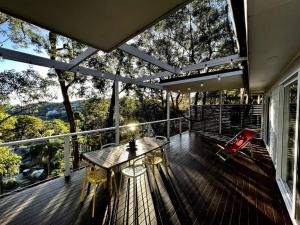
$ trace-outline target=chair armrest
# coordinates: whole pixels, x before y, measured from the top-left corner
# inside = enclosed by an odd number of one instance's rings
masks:
[[[226,149],[224,147],[218,144],[217,145],[218,147],[222,149]]]

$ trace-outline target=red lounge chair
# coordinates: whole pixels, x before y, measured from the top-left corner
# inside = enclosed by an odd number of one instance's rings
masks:
[[[251,156],[252,158],[252,149],[251,142],[253,138],[257,133],[256,131],[248,129],[243,129],[243,130],[239,132],[236,136],[229,141],[223,146],[216,144],[218,145],[220,149],[216,154],[217,156],[225,162],[226,160],[230,158],[236,154],[240,153],[247,156],[244,152],[240,151],[245,148],[249,145],[250,145],[250,150]]]

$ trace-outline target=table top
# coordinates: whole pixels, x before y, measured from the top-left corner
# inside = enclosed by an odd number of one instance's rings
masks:
[[[128,143],[123,145],[115,146],[111,146],[102,150],[98,150],[89,152],[83,154],[83,158],[100,167],[106,169],[111,169],[129,161],[139,157],[157,149],[169,143],[163,140],[158,140],[154,138],[148,137],[144,137],[136,140],[136,146],[137,150],[133,152],[127,150]]]

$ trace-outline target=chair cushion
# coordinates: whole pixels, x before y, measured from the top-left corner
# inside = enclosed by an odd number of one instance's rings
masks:
[[[255,136],[256,132],[251,130],[245,129],[240,132],[240,133],[235,139],[226,145],[226,148],[229,152],[234,153],[239,150],[243,148],[247,145],[248,142],[252,141],[253,137]]]

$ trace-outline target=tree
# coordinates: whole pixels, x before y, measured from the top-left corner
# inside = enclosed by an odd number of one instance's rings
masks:
[[[44,127],[44,121],[39,118],[34,116],[26,115],[21,115],[17,117],[17,121],[15,124],[15,138],[20,139],[27,139],[31,138],[40,137],[42,136],[42,132]]]
[[[0,15],[0,25],[8,24],[9,29],[3,29],[2,34],[8,40],[16,44],[17,47],[27,47],[30,45],[36,47],[36,51],[41,52],[47,52],[51,60],[60,60],[66,62],[71,60],[80,54],[84,50],[85,45],[79,43],[58,35],[52,32],[47,31],[2,13]],[[76,125],[74,113],[70,101],[70,88],[84,83],[87,77],[68,71],[61,71],[57,69],[52,69],[48,74],[50,78],[56,78],[59,84],[63,99],[63,103],[66,111],[70,130],[71,133],[76,132]],[[78,168],[79,164],[79,154],[77,137],[73,135],[72,139],[74,160],[73,165],[74,168]]]
[[[177,67],[183,67],[190,64],[194,64],[208,61],[212,59],[222,57],[233,54],[237,51],[234,35],[229,17],[227,1],[223,0],[198,0],[192,2],[175,13],[160,22],[137,37],[135,43],[139,48],[158,58],[162,61]],[[233,66],[229,64],[227,65],[217,66],[207,69],[203,69],[179,75],[175,74],[168,77],[187,76],[194,74],[201,76],[202,73],[230,68]],[[171,95],[172,106],[178,110],[183,96],[179,92]],[[203,105],[207,103],[207,95],[213,95],[206,92],[197,92],[193,101],[196,106],[201,97]],[[153,74],[160,71],[157,67],[148,65],[145,63],[141,63],[140,68],[148,72],[148,74]],[[154,79],[154,82],[160,81],[164,78]],[[163,100],[163,95],[157,92],[160,97]]]
[[[2,195],[3,191],[3,177],[6,176],[13,176],[17,174],[18,174],[19,170],[20,160],[21,157],[16,154],[10,152],[8,148],[6,147],[0,147],[0,192]]]
[[[68,133],[69,129],[68,125],[63,121],[59,119],[53,119],[55,120],[45,122],[43,134],[43,136],[48,136],[61,134]]]
[[[2,121],[4,122],[0,122],[0,140],[5,142],[13,140],[14,136],[15,126],[17,120],[14,116],[10,116],[10,114],[9,114],[4,111],[5,109],[4,107],[0,107],[3,109],[0,109],[0,121]]]
[[[21,102],[25,104],[32,103],[36,101],[47,100],[51,96],[48,91],[49,86],[54,84],[52,82],[46,79],[42,78],[40,74],[33,70],[29,69],[21,72],[14,71],[16,70],[11,70],[0,72],[0,100],[1,104],[2,104],[8,101],[11,94],[13,93],[19,100]]]

